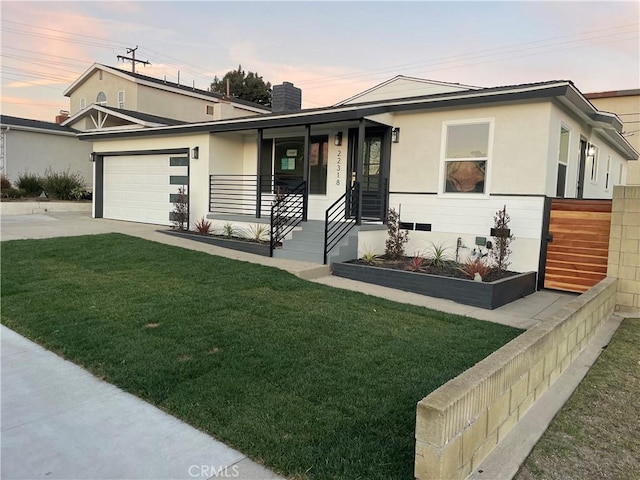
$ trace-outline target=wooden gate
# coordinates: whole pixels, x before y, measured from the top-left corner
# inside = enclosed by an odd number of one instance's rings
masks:
[[[546,253],[544,265],[544,288],[574,292],[584,292],[606,277],[612,202],[607,200],[550,199],[550,205],[546,232],[543,232],[543,243],[546,243]]]

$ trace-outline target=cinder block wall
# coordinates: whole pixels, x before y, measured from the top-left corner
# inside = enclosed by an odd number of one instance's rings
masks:
[[[542,321],[470,369],[433,392],[418,403],[416,425],[415,477],[420,480],[466,478],[495,447],[531,406],[549,387],[580,353],[600,326],[614,311],[618,283],[616,278],[608,277],[550,317]]]
[[[608,260],[608,275],[619,278],[616,300],[617,305],[620,310],[633,311],[640,313],[640,186],[615,186],[614,190]]]

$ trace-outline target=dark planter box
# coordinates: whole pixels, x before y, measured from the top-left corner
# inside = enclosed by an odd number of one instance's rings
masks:
[[[536,287],[536,272],[522,273],[493,282],[476,282],[471,280],[448,277],[348,263],[336,263],[332,266],[332,274],[347,278],[438,298],[444,298],[464,304],[492,310],[530,294],[534,292]]]
[[[158,232],[173,236],[179,237],[221,247],[245,252],[265,256],[270,256],[270,249],[269,244],[234,239],[230,239],[208,235],[202,235],[186,232],[182,232],[175,230],[158,230]]]

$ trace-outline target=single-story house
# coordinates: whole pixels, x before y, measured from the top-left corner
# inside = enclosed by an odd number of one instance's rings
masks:
[[[178,188],[187,192],[190,225],[205,217],[220,225],[229,222],[239,226],[276,221],[275,234],[298,220],[293,238],[286,237],[274,255],[324,262],[326,216],[331,239],[337,227],[349,230],[341,244],[329,249],[327,261],[332,262],[370,250],[383,252],[386,233],[382,224],[389,207],[400,211],[403,225],[411,231],[407,253],[427,250],[431,242],[446,243],[462,259],[481,244],[477,237],[489,237],[495,212],[506,206],[511,219],[511,230],[514,235],[512,269],[522,271],[537,271],[542,243],[545,202],[547,198],[611,198],[614,185],[624,184],[628,162],[638,160],[638,153],[621,134],[622,124],[617,115],[597,110],[571,82],[565,80],[486,88],[398,77],[331,107],[224,120],[131,130],[80,133],[79,138],[92,143],[95,163],[94,216],[169,226]]]
[[[91,162],[92,145],[88,143],[79,141],[75,130],[57,123],[0,115],[0,172],[12,182],[16,182],[20,174],[27,173],[41,175],[49,168],[58,172],[63,171],[76,172],[81,174],[87,186],[92,185],[93,175],[93,166]]]

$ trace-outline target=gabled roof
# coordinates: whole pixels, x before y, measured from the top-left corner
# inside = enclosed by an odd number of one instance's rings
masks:
[[[444,82],[400,75],[393,78],[357,94],[334,105],[339,106],[350,104],[356,104],[376,100],[407,98],[424,96],[466,90],[478,89],[481,87],[476,87],[455,83]]]
[[[571,81],[563,80],[487,88],[477,88],[416,97],[389,99],[314,109],[307,109],[292,113],[268,114],[257,116],[208,122],[190,123],[178,126],[150,128],[129,132],[80,134],[81,139],[91,140],[146,136],[203,133],[239,132],[257,129],[288,127],[362,120],[375,115],[416,111],[427,111],[433,109],[456,108],[509,104],[532,101],[555,100],[574,115],[598,131],[629,159],[638,159],[638,153],[621,134],[623,124],[617,115],[600,111],[590,103]]]
[[[186,124],[186,122],[170,118],[153,115],[140,112],[94,104],[92,104],[64,121],[62,125],[67,126],[72,125],[93,113],[98,112],[115,117],[132,126],[145,127],[173,126]]]
[[[75,135],[77,132],[71,128],[53,122],[49,122],[5,115],[0,115],[0,123],[3,127],[7,126],[11,128],[28,131],[38,131],[55,134],[68,135]]]
[[[95,72],[101,70],[142,85],[163,90],[174,93],[204,99],[213,102],[218,102],[222,101],[234,103],[246,109],[260,113],[270,112],[270,108],[256,103],[243,100],[234,97],[230,97],[217,93],[191,87],[145,75],[131,72],[97,63],[95,63],[69,86],[62,94],[68,97],[89,77]]]

